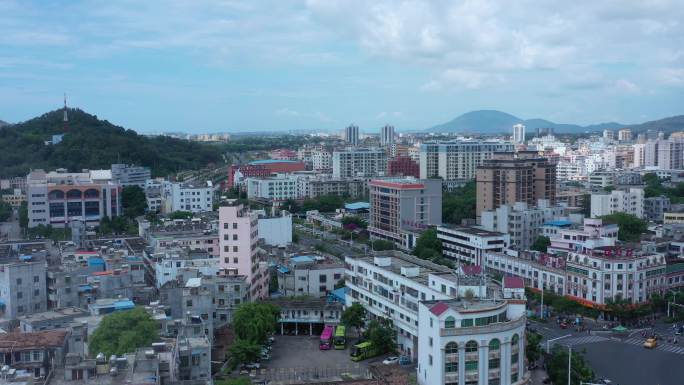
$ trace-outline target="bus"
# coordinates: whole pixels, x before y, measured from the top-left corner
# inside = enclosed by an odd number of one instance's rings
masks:
[[[373,346],[372,342],[366,341],[367,342],[362,342],[353,346],[352,347],[350,355],[352,361],[360,361],[380,355],[383,352],[381,352]]]
[[[338,325],[336,328],[334,338],[334,348],[337,350],[342,350],[346,348],[346,327],[343,325]]]
[[[328,350],[330,349],[332,345],[333,333],[333,326],[331,325],[326,325],[320,337],[319,348],[321,350]]]

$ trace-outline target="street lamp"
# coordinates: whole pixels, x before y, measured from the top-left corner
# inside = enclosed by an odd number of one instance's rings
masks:
[[[554,341],[569,337],[570,336],[572,336],[572,334],[568,334],[568,335],[563,336],[547,340],[546,342],[547,346],[547,354],[550,353],[550,343]]]

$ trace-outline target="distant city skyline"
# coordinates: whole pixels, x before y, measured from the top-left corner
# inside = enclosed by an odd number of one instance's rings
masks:
[[[141,133],[168,132],[196,133],[307,130],[341,132],[352,123],[363,133],[377,132],[388,123],[399,132],[423,130],[472,110],[495,109],[524,118],[544,118],[558,123],[589,124],[605,122],[638,123],[684,113],[684,50],[682,46],[684,8],[677,1],[639,2],[483,2],[477,1],[449,2],[378,1],[371,4],[358,0],[327,0],[252,2],[137,2],[128,0],[109,3],[20,1],[0,1],[0,120],[17,123],[61,107],[64,91],[70,105]]]

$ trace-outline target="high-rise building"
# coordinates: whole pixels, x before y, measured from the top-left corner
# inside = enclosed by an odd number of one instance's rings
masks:
[[[609,142],[613,141],[614,139],[614,131],[610,129],[604,129],[603,132],[603,137],[604,141]]]
[[[416,236],[424,229],[431,225],[440,225],[442,221],[441,215],[442,197],[441,181],[436,179],[419,180],[414,178],[373,179],[369,183],[370,211],[369,232],[373,238],[379,238],[389,240],[394,242],[404,249],[412,249],[415,245]]]
[[[477,166],[481,165],[483,161],[489,159],[497,152],[510,152],[514,151],[513,143],[500,141],[459,140],[442,142],[431,142],[423,143],[420,148],[420,175],[422,179],[441,177],[447,185],[451,182],[461,183],[475,178]]]
[[[513,125],[513,134],[512,139],[513,143],[517,144],[521,144],[524,143],[525,139],[525,129],[526,127],[522,124],[517,124]]]
[[[666,140],[662,139],[657,140],[657,164],[660,169],[684,169],[684,140],[680,137],[674,137],[672,136]]]
[[[221,270],[246,276],[249,287],[250,297],[254,299],[266,297],[268,292],[268,272],[266,264],[259,261],[257,254],[258,230],[258,214],[251,211],[246,207],[235,200],[229,200],[219,207],[219,235],[220,255],[219,266]]]
[[[400,156],[395,158],[388,161],[388,170],[387,172],[388,176],[412,177],[419,178],[420,174],[420,170],[419,163],[407,156]]]
[[[349,148],[343,151],[334,151],[332,157],[332,166],[333,176],[337,178],[347,178],[361,176],[373,177],[384,176],[387,170],[387,155],[385,149],[375,148]]]
[[[70,222],[76,220],[85,221],[86,225],[97,226],[102,218],[106,216],[111,218],[122,214],[121,195],[121,189],[120,185],[112,181],[112,175],[110,170],[92,170],[79,173],[69,173],[62,169],[48,173],[39,169],[29,173],[27,177],[27,192],[29,227],[34,227],[41,225],[63,228],[67,227]]]
[[[386,125],[381,128],[380,142],[381,146],[391,146],[394,142],[394,127],[390,125]]]
[[[500,206],[507,204],[513,205],[517,202],[525,202],[531,206],[536,204],[539,199],[548,199],[551,204],[555,204],[556,182],[556,166],[549,162],[547,158],[539,157],[536,152],[524,151],[525,152],[495,154],[492,158],[485,161],[477,169],[476,187],[477,195],[476,215],[479,219],[481,213],[486,210],[494,210]]]
[[[631,141],[632,137],[632,134],[631,129],[627,128],[623,128],[625,129],[620,129],[618,132],[618,140],[621,141]]]
[[[345,134],[344,138],[347,143],[353,146],[357,146],[359,141],[359,127],[353,124],[348,126],[345,129]]]

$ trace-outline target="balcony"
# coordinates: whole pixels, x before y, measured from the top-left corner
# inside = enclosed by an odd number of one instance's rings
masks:
[[[445,357],[445,361],[449,363],[454,363],[458,362],[458,353],[453,353],[449,354],[446,354]]]
[[[448,383],[458,383],[459,381],[459,377],[458,372],[450,372],[445,374],[445,382]]]
[[[477,361],[479,357],[479,353],[477,352],[469,352],[465,353],[465,360],[468,361]]]
[[[492,379],[500,378],[500,368],[497,368],[493,369],[489,369],[488,372],[488,376],[491,380]]]
[[[471,381],[477,381],[478,379],[478,374],[477,370],[472,370],[474,371],[466,372],[465,374],[465,378],[466,382]]]
[[[501,356],[500,350],[495,350],[497,351],[489,351],[488,357],[490,360],[493,359],[499,359]]]

